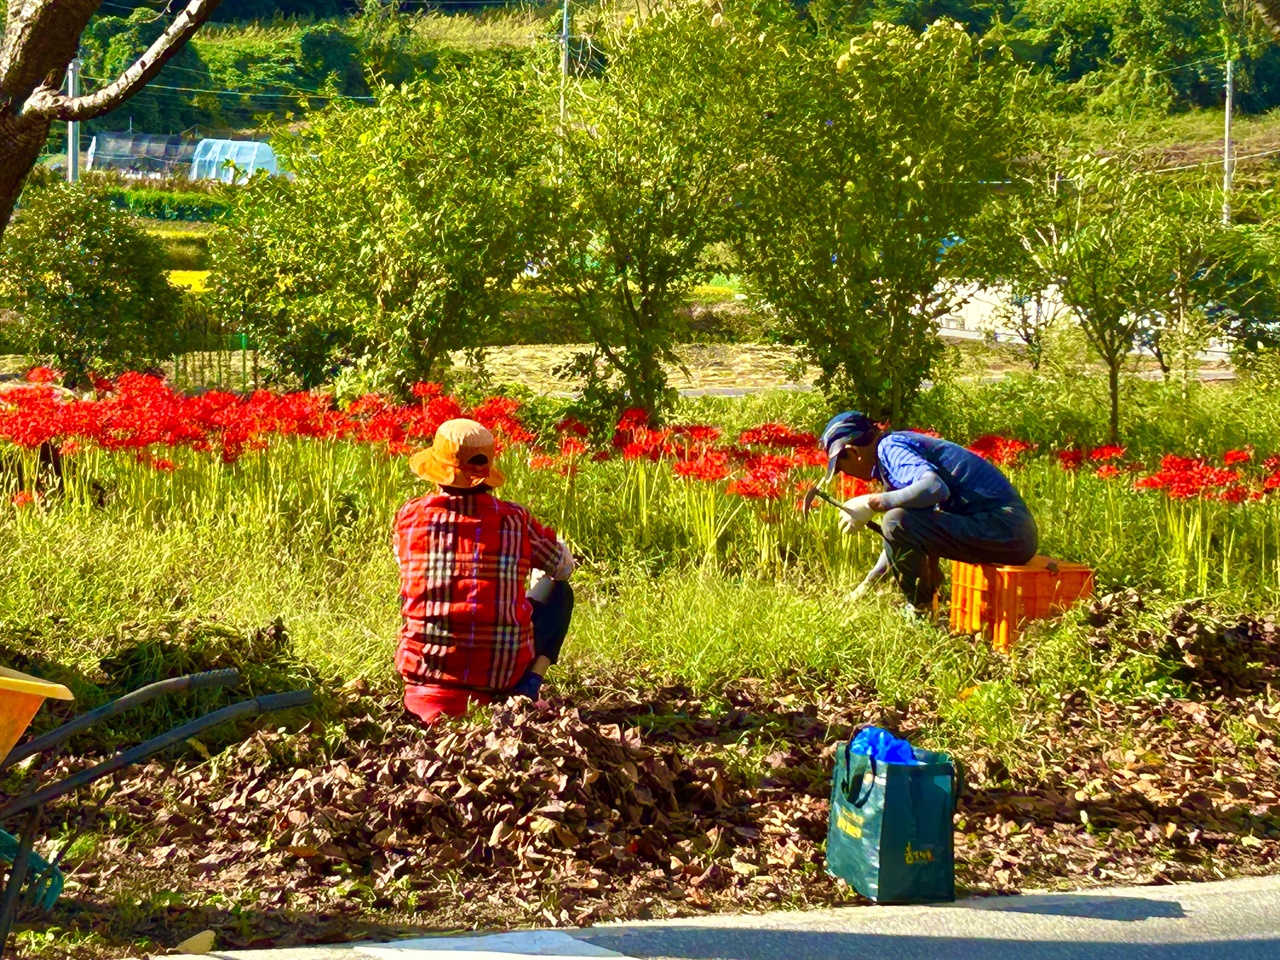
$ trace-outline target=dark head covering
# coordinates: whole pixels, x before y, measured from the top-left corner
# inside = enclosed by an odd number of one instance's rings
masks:
[[[865,415],[858,411],[848,411],[837,414],[829,421],[822,433],[820,443],[828,457],[828,468],[823,483],[828,482],[834,474],[838,457],[843,449],[849,445],[864,446],[869,443],[876,430],[876,425]]]

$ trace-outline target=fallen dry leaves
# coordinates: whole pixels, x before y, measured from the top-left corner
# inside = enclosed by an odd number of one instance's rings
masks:
[[[105,839],[74,862],[73,887],[53,920],[65,929],[92,928],[121,956],[141,937],[169,944],[205,927],[216,929],[221,947],[340,940],[366,933],[371,916],[417,928],[513,924],[577,925],[601,920],[846,902],[854,896],[822,870],[832,747],[864,722],[881,722],[909,735],[936,722],[936,712],[924,701],[886,710],[863,690],[781,690],[743,680],[714,711],[681,689],[595,689],[575,705],[514,702],[427,732],[407,723],[397,704],[349,688],[340,695],[343,724],[260,732],[212,760],[153,763],[126,776],[101,811]],[[1065,696],[1038,733],[1053,759],[1026,772],[1011,773],[989,753],[963,754],[956,837],[958,884],[971,893],[1002,893],[1043,886],[1169,882],[1271,870],[1280,851],[1280,702],[1269,687],[1280,658],[1271,621],[1214,622],[1197,610],[1175,610],[1164,634],[1131,626],[1132,599],[1120,596],[1094,607],[1099,650],[1175,650],[1198,698],[1116,704],[1082,692]],[[174,891],[164,902],[136,898],[139,889]],[[69,757],[58,765],[62,774],[91,760]],[[134,912],[119,910],[121,896],[134,897]]]

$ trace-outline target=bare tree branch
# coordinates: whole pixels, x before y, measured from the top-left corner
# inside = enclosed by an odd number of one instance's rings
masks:
[[[170,57],[177,53],[218,6],[219,0],[192,0],[147,50],[113,82],[95,93],[72,99],[47,83],[35,89],[23,106],[20,115],[63,120],[86,120],[112,110],[139,90],[159,72]]]

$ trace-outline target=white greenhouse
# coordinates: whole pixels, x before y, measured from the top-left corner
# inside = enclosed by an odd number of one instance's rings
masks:
[[[269,144],[263,142],[213,139],[204,139],[197,144],[191,164],[190,180],[219,180],[225,183],[243,183],[260,170],[271,175],[278,175],[278,166],[275,154]]]

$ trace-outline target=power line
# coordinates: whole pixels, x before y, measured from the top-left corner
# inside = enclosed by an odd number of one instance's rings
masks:
[[[187,87],[149,83],[142,89],[146,90],[167,91],[182,93],[201,93],[242,97],[254,99],[283,99],[290,100],[312,98],[333,100],[340,99],[372,101],[376,102],[377,97],[336,94],[324,94],[317,91],[298,90],[293,92],[271,93],[255,93],[237,90]],[[86,76],[85,78],[101,83],[112,82],[103,78]]]
[[[1215,159],[1199,163],[1157,168],[1147,172],[1153,174],[1182,171],[1220,165],[1222,161]],[[1274,148],[1265,151],[1240,157],[1233,157],[1233,163],[1245,160],[1254,159],[1272,155],[1280,154],[1280,148]]]

